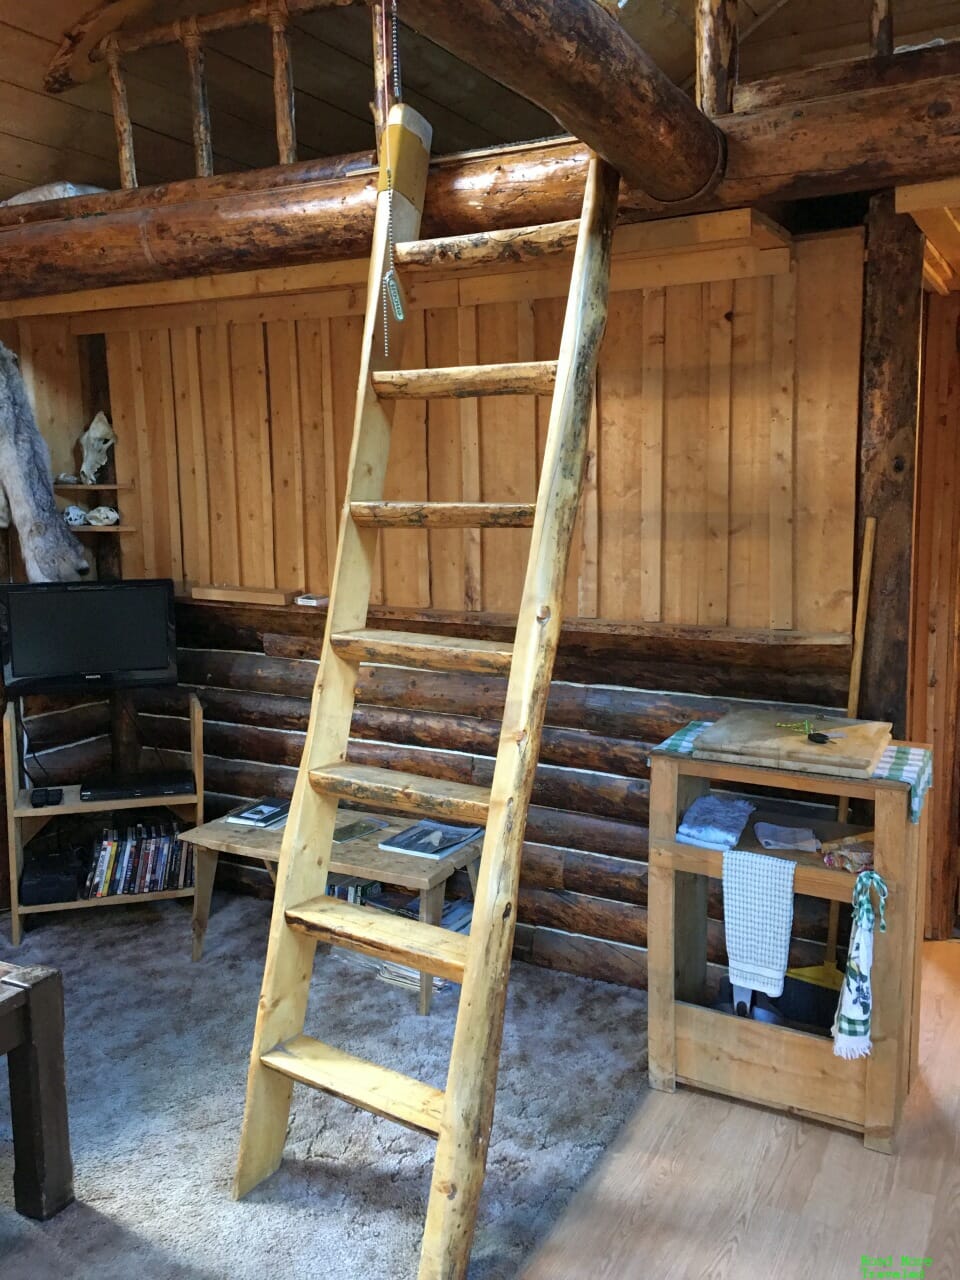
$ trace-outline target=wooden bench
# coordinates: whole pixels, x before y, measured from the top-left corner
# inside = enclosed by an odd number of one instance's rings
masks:
[[[466,868],[474,889],[481,838],[439,859],[380,850],[377,845],[389,835],[394,835],[411,825],[412,820],[383,815],[384,826],[375,832],[334,845],[330,876],[377,881],[419,893],[419,920],[440,926],[447,880],[459,869]],[[213,886],[220,852],[262,862],[275,882],[283,831],[253,828],[231,823],[224,817],[183,832],[181,837],[195,847],[195,889],[193,923],[193,960],[201,959],[210,910]],[[420,981],[419,1013],[428,1015],[432,999],[433,978],[422,973]],[[346,812],[341,812],[341,820],[352,817]],[[357,820],[372,815],[356,813]]]
[[[0,963],[0,1050],[8,1059],[15,1161],[14,1174],[15,1209],[23,1215],[45,1221],[73,1201],[73,1173],[69,1142],[63,1046],[63,997],[61,977],[57,970],[40,967],[23,968]]]

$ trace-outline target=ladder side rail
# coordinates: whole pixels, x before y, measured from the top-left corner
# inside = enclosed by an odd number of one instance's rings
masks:
[[[340,656],[329,643],[333,632],[360,629],[366,624],[378,529],[356,527],[350,515],[350,502],[382,498],[389,451],[393,406],[379,402],[372,385],[373,371],[398,367],[402,351],[402,327],[391,326],[390,354],[384,354],[382,287],[390,256],[390,239],[413,239],[418,235],[424,199],[432,129],[410,106],[392,107],[385,137],[371,255],[354,431],[325,633],[312,700],[309,727],[281,848],[266,961],[252,1049],[234,1195],[240,1198],[280,1166],[292,1092],[292,1080],[261,1065],[261,1056],[302,1031],[317,940],[286,928],[285,909],[325,894],[337,805],[336,798],[321,799],[310,788],[309,770],[345,759],[359,665]],[[392,166],[392,191],[385,178],[388,164]]]
[[[459,1280],[466,1275],[492,1120],[508,978],[515,925],[521,850],[554,659],[559,639],[567,564],[582,484],[598,355],[606,322],[612,238],[620,176],[596,156],[591,161],[563,331],[527,571],[520,610],[473,915],[471,934],[446,1089],[443,1117],[430,1194],[419,1275],[421,1280]]]

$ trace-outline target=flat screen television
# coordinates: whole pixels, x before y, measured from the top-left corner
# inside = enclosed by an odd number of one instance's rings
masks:
[[[0,588],[0,650],[7,696],[53,691],[105,690],[177,683],[173,582],[167,578],[98,583],[3,584]]]

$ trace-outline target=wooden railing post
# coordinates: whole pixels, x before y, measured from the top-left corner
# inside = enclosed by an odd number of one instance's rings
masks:
[[[279,164],[291,164],[297,160],[294,89],[289,31],[289,15],[286,0],[273,0],[270,6],[268,20],[272,35],[275,112]]]
[[[739,52],[737,0],[697,0],[696,17],[696,99],[699,107],[707,115],[712,117],[733,111],[733,96],[737,81]]]
[[[376,133],[377,152],[379,157],[381,137],[390,109],[395,100],[393,88],[394,77],[392,26],[390,0],[371,0],[371,12],[375,93],[373,108]]]
[[[112,103],[118,152],[121,183],[123,188],[129,189],[138,187],[132,126],[129,113],[126,85],[124,79],[116,37],[111,37],[106,50],[112,97]]]
[[[893,22],[891,4],[891,0],[871,0],[870,19],[870,35],[871,49],[874,55],[880,57],[890,56],[894,53]]]
[[[190,85],[191,111],[196,174],[199,178],[213,175],[213,154],[204,55],[201,36],[196,16],[180,23],[181,40],[187,59]]]

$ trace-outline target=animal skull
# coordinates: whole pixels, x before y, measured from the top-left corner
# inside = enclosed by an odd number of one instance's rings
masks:
[[[87,523],[94,526],[108,526],[119,523],[120,518],[118,511],[112,507],[106,506],[98,506],[87,514]]]
[[[83,457],[81,472],[81,479],[83,483],[94,485],[98,471],[105,465],[109,449],[115,442],[116,436],[105,414],[101,411],[97,413],[85,432],[80,438]]]
[[[88,515],[86,509],[79,505],[69,505],[63,512],[63,518],[67,525],[74,527],[78,527],[87,523]]]

